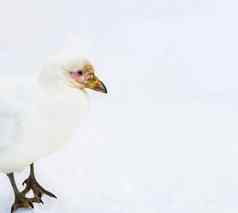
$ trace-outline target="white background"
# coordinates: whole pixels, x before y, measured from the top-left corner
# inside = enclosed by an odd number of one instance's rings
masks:
[[[45,198],[46,206],[37,208],[34,212],[57,213],[64,212],[97,213],[231,213],[238,211],[238,136],[237,132],[238,120],[238,62],[237,0],[162,0],[78,1],[40,0],[5,1],[1,0],[0,15],[0,74],[21,75],[30,74],[42,64],[48,56],[53,54],[61,48],[69,34],[78,35],[81,39],[81,44],[91,56],[101,77],[110,91],[107,96],[91,93],[91,110],[88,117],[76,134],[72,143],[63,150],[39,162],[37,168],[38,178],[42,184],[59,196],[58,201]],[[0,212],[9,212],[14,197],[7,179],[3,174],[0,178]],[[19,183],[28,175],[26,170],[23,174],[18,174]]]

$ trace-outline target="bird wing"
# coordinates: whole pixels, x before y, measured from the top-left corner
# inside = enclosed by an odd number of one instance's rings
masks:
[[[18,143],[21,138],[21,133],[24,118],[26,114],[27,110],[27,106],[29,106],[29,96],[28,94],[30,90],[29,88],[27,89],[22,86],[26,84],[17,80],[13,80],[12,77],[9,82],[8,79],[1,79],[0,84],[0,149],[7,147],[15,143]]]
[[[0,112],[0,148],[8,146],[13,144],[16,143],[17,136],[19,128],[19,123],[20,123],[15,113],[7,112]]]

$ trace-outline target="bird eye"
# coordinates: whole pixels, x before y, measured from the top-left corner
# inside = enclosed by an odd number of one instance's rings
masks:
[[[82,75],[84,73],[80,70],[78,70],[77,73],[78,75]]]

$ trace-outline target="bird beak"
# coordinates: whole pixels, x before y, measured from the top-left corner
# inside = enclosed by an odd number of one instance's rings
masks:
[[[86,87],[86,88],[91,89],[96,91],[101,92],[106,94],[107,92],[106,85],[105,87],[104,83],[95,76],[95,77],[87,82]]]

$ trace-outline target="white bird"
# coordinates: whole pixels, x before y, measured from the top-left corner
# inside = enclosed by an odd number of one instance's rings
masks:
[[[78,127],[78,124],[88,106],[87,94],[85,89],[92,89],[100,92],[107,93],[105,85],[96,77],[93,65],[87,59],[80,56],[72,56],[58,55],[49,61],[35,77],[31,79],[13,80],[13,78],[8,79],[2,79],[0,83],[0,172],[6,173],[9,178],[15,194],[15,201],[10,211],[13,212],[19,208],[33,208],[33,202],[40,203],[43,194],[56,198],[56,196],[42,187],[37,181],[34,174],[34,163],[35,161],[56,151],[70,141],[73,130]],[[29,165],[31,170],[29,177],[24,181],[26,188],[20,192],[15,182],[14,172],[22,170]],[[27,199],[26,195],[31,189],[35,197]]]

